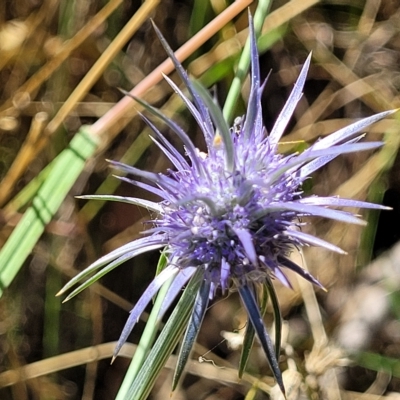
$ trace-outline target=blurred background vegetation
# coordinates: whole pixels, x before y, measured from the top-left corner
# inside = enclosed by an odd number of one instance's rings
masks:
[[[139,236],[149,216],[144,209],[121,203],[104,203],[75,199],[75,195],[101,193],[150,198],[146,192],[112,178],[105,159],[122,160],[145,170],[163,171],[171,166],[150,141],[148,129],[132,110],[109,126],[62,204],[0,300],[0,399],[114,399],[134,349],[131,345],[110,367],[110,356],[130,310],[154,275],[159,253],[138,257],[123,265],[64,305],[56,295],[65,282],[100,256]],[[0,1],[0,242],[4,245],[51,168],[51,163],[67,146],[81,126],[93,124],[123,97],[118,88],[130,90],[166,58],[148,19],[152,17],[173,49],[177,49],[231,3],[224,0],[169,0],[144,2],[148,7],[139,20],[134,19],[143,3],[135,0],[4,0]],[[307,193],[330,194],[385,203],[395,210],[365,215],[370,225],[365,229],[315,219],[308,229],[348,251],[348,256],[332,255],[320,249],[305,249],[306,265],[328,289],[328,293],[317,291],[293,277],[293,290],[277,286],[286,326],[281,360],[290,399],[400,399],[400,250],[396,245],[400,235],[399,125],[394,118],[377,123],[369,129],[368,140],[385,140],[385,145],[378,153],[341,156],[320,172],[303,188]],[[355,119],[400,106],[400,0],[274,0],[259,43],[263,78],[271,72],[263,97],[264,122],[271,128],[309,51],[314,51],[304,95],[282,144],[282,152],[298,150]],[[263,355],[256,346],[248,371],[251,377],[239,383],[233,369],[237,366],[240,342],[246,321],[236,292],[211,305],[199,336],[199,345],[184,383],[170,398],[174,399],[279,399]],[[248,17],[245,10],[191,55],[183,66],[208,86],[214,85],[222,104],[225,99],[245,37]],[[199,148],[203,147],[197,127],[163,81],[142,96],[181,123]],[[150,398],[164,400],[170,397],[171,374],[166,367]],[[242,115],[249,87],[246,81],[235,115]],[[137,343],[144,325],[141,321],[131,336],[131,343]],[[129,29],[121,43],[119,33],[125,29]],[[266,314],[267,325],[273,319]]]

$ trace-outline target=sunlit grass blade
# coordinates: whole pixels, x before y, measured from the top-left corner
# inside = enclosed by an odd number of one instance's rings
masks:
[[[96,140],[87,128],[82,128],[71,141],[69,146],[58,155],[56,161],[53,162],[53,167],[33,199],[32,204],[27,210],[17,226],[0,252],[0,296],[10,284],[31,252],[44,230],[47,223],[49,223],[64,199],[76,181],[83,169],[86,161],[94,154],[98,144]]]

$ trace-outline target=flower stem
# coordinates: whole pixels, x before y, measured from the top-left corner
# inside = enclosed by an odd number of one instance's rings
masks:
[[[162,287],[160,290],[153,307],[140,340],[120,388],[116,397],[116,400],[123,400],[127,398],[127,395],[132,383],[139,371],[149,351],[152,346],[159,327],[158,315],[169,287],[173,280],[171,277]]]
[[[247,75],[250,63],[250,42],[248,38],[239,61],[236,74],[231,84],[223,109],[223,114],[229,126],[231,125],[240,91],[244,80]],[[263,24],[270,8],[271,0],[260,0],[254,16],[254,26],[256,37],[259,37]]]

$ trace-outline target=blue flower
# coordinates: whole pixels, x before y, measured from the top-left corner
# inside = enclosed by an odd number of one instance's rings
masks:
[[[334,197],[303,197],[302,184],[314,172],[339,155],[364,150],[372,150],[382,146],[382,142],[360,142],[364,135],[358,135],[359,131],[392,113],[388,111],[360,120],[318,141],[300,154],[283,155],[278,152],[278,144],[301,96],[311,57],[307,58],[293,89],[270,134],[263,127],[261,98],[263,87],[260,81],[258,57],[253,29],[250,22],[251,48],[251,90],[246,115],[229,128],[220,110],[206,90],[198,84],[190,80],[159,31],[155,28],[165,49],[172,60],[190,95],[191,100],[166,76],[167,81],[184,102],[202,130],[207,148],[205,154],[196,148],[189,137],[176,123],[142,100],[136,99],[152,114],[162,119],[183,143],[186,156],[182,155],[147,118],[142,116],[155,133],[154,141],[176,168],[163,174],[148,172],[110,160],[111,166],[138,179],[119,177],[160,197],[159,203],[142,199],[108,196],[112,200],[119,200],[144,207],[157,214],[145,237],[132,241],[96,261],[63,288],[63,292],[79,281],[100,269],[90,280],[76,289],[68,298],[72,297],[103,275],[127,260],[146,252],[165,248],[168,264],[153,280],[131,312],[115,350],[115,357],[145,308],[163,284],[172,277],[172,282],[164,302],[163,313],[193,276],[200,274],[201,284],[183,342],[181,356],[185,364],[210,300],[220,291],[225,292],[234,284],[249,315],[251,327],[258,336],[279,386],[284,390],[275,350],[263,323],[257,299],[259,283],[270,285],[274,277],[290,287],[285,271],[292,270],[316,285],[321,286],[318,281],[289,258],[292,251],[303,246],[320,246],[339,253],[344,253],[339,247],[301,231],[303,217],[316,216],[354,224],[365,224],[360,218],[350,212],[336,209],[342,207],[381,209],[385,207],[364,202]]]

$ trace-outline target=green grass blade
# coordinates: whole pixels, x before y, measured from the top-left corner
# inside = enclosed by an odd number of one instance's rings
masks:
[[[189,37],[193,36],[203,28],[207,23],[210,19],[212,11],[209,1],[199,0],[194,0],[193,5],[189,26]]]
[[[167,249],[166,247],[161,253],[157,266],[156,271],[156,275],[157,275],[163,271],[161,270],[164,270],[168,264]]]
[[[384,371],[392,375],[397,378],[400,378],[400,359],[396,358],[389,357],[375,353],[369,352],[361,352],[350,357],[360,366],[377,372]]]
[[[46,180],[49,174],[53,168],[55,163],[57,159],[54,159],[35,177],[25,186],[9,201],[5,207],[6,213],[19,211],[29,204],[32,200],[41,186]]]
[[[0,297],[10,284],[20,269],[22,265],[34,247],[43,232],[46,225],[52,218],[82,171],[86,162],[94,153],[98,144],[90,132],[87,127],[81,129],[72,140],[67,148],[57,156],[56,160],[53,164],[53,168],[39,189],[30,206],[27,210],[17,226],[0,252]]]

